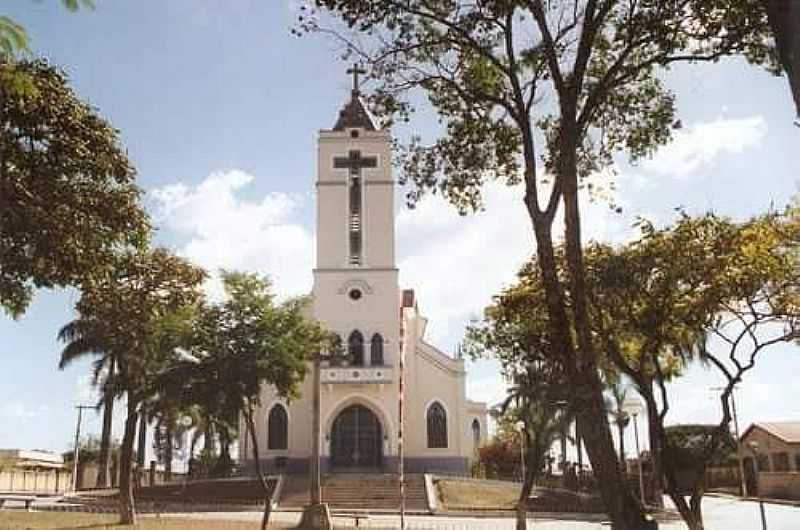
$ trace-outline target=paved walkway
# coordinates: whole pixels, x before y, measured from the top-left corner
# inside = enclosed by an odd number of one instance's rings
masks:
[[[707,530],[760,530],[761,526],[758,503],[731,498],[705,497],[703,504]],[[514,518],[479,517],[418,516],[406,517],[408,530],[515,530]],[[602,518],[593,516],[578,517],[565,514],[561,516],[543,514],[536,516],[531,515],[528,520],[528,527],[533,530],[607,530],[611,527],[601,525]],[[769,530],[800,530],[800,507],[772,504],[765,505]],[[247,512],[228,513],[177,514],[173,516],[192,518],[196,517],[234,520],[260,520],[260,513]],[[399,517],[392,515],[370,515],[369,519],[360,521],[359,527],[368,528],[399,528]],[[289,527],[298,523],[300,514],[296,512],[274,512],[272,519],[277,525]],[[685,525],[679,520],[661,522],[659,526],[660,530],[685,530]],[[334,517],[336,527],[355,526],[355,522],[352,518]]]

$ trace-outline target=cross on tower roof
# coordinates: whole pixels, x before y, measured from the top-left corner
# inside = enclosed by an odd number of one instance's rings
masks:
[[[360,89],[359,88],[359,74],[367,74],[366,70],[361,67],[358,63],[354,63],[352,67],[347,69],[346,73],[353,75],[353,93],[359,93]]]

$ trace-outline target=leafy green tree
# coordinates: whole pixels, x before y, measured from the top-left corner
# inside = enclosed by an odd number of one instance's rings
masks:
[[[708,465],[726,465],[735,460],[737,449],[737,443],[730,431],[725,432],[721,437],[709,459],[706,455],[706,450],[718,429],[718,425],[698,425],[694,424],[686,425],[682,424],[664,427],[665,435],[669,442],[664,453],[664,459],[669,461],[671,467],[680,471],[690,471],[694,475],[698,474],[703,475]]]
[[[576,418],[575,411],[569,403],[570,385],[560,358],[554,355],[547,331],[546,320],[534,314],[538,305],[530,303],[529,292],[526,285],[514,285],[495,297],[492,304],[484,310],[484,321],[471,325],[468,329],[466,346],[469,353],[475,356],[488,352],[500,361],[503,374],[510,384],[507,397],[501,407],[501,424],[506,432],[509,428],[516,429],[521,437],[525,455],[525,472],[517,506],[517,529],[525,529],[527,504],[534,484],[545,469],[550,448],[559,437],[565,448],[568,427]]]
[[[206,275],[203,271],[163,249],[127,252],[118,256],[114,267],[104,275],[96,275],[83,283],[81,296],[76,305],[78,318],[91,324],[90,334],[104,337],[108,344],[108,350],[115,353],[117,364],[117,388],[127,398],[127,413],[120,454],[120,518],[122,524],[134,524],[136,517],[133,497],[132,480],[135,435],[142,403],[156,392],[154,386],[159,380],[159,375],[170,366],[175,356],[175,349],[182,345],[185,335],[181,330],[187,321],[186,314],[201,299],[200,286]]]
[[[525,473],[516,512],[517,522],[517,530],[525,530],[527,526],[527,503],[534,484],[545,470],[550,449],[556,440],[561,437],[568,426],[574,419],[574,412],[564,402],[566,381],[560,368],[553,369],[553,365],[544,362],[529,364],[524,371],[517,372],[514,377],[514,381],[503,407],[513,420],[522,424],[521,434],[524,441]]]
[[[595,335],[616,367],[633,381],[647,405],[653,456],[661,460],[655,467],[658,478],[663,471],[667,491],[690,530],[703,529],[702,506],[704,486],[702,477],[696,477],[688,504],[678,483],[678,472],[673,461],[661,457],[672,451],[664,426],[671,405],[667,382],[682,371],[689,362],[699,360],[722,377],[724,389],[720,397],[721,421],[704,441],[705,463],[709,463],[729,433],[731,419],[730,396],[734,388],[771,345],[796,340],[800,334],[800,300],[798,296],[797,243],[800,239],[800,223],[792,210],[782,213],[774,212],[738,223],[710,214],[700,218],[683,217],[673,226],[660,230],[647,223],[642,224],[643,235],[641,239],[621,249],[599,248],[587,255],[592,306],[597,309]]]
[[[481,207],[481,188],[490,179],[525,185],[524,203],[532,224],[545,293],[550,337],[570,379],[586,445],[605,503],[616,528],[627,530],[647,524],[621,477],[603,403],[603,386],[597,370],[598,356],[591,335],[581,240],[579,188],[603,186],[598,176],[611,169],[614,154],[625,151],[634,159],[642,158],[669,141],[676,118],[675,97],[662,83],[659,70],[681,62],[711,62],[727,55],[744,54],[753,61],[767,61],[769,29],[763,4],[755,0],[668,0],[656,2],[632,2],[620,0],[492,0],[478,3],[464,0],[315,0],[316,9],[302,11],[297,32],[323,32],[341,39],[354,56],[368,64],[375,82],[374,109],[387,121],[409,118],[416,95],[425,96],[442,123],[440,135],[429,144],[416,137],[400,151],[401,179],[414,185],[407,195],[412,203],[429,191],[440,192],[464,212]],[[563,215],[566,277],[558,277],[553,228],[559,208]],[[564,296],[567,287],[572,292],[570,306]]]
[[[104,342],[104,338],[93,334],[97,330],[97,326],[80,319],[76,319],[63,326],[58,334],[58,339],[66,344],[61,353],[59,369],[63,369],[78,360],[91,356],[95,357],[93,364],[93,385],[102,387],[102,394],[99,405],[103,407],[103,416],[98,461],[98,470],[96,484],[96,488],[104,488],[110,486],[111,444],[114,402],[117,397],[117,390],[115,386],[116,364],[116,358],[108,342]]]
[[[123,247],[143,247],[150,235],[149,220],[139,202],[140,192],[134,181],[135,173],[119,141],[118,133],[89,106],[78,99],[61,71],[43,61],[16,63],[0,63],[0,306],[11,316],[21,315],[29,303],[33,288],[81,284],[91,273],[100,273],[113,265],[115,251]]]
[[[303,299],[293,299],[281,304],[276,303],[269,281],[256,275],[223,271],[222,276],[226,297],[223,302],[205,307],[200,314],[191,353],[197,362],[185,362],[185,375],[193,392],[205,402],[208,396],[214,396],[222,411],[235,410],[244,420],[259,481],[266,495],[268,486],[261,467],[255,417],[263,384],[272,386],[280,396],[290,399],[297,397],[299,384],[305,377],[308,369],[308,361],[315,352],[320,351],[327,336],[317,324],[308,320],[303,313],[307,302]],[[266,529],[269,517],[270,506],[267,501],[261,528]]]

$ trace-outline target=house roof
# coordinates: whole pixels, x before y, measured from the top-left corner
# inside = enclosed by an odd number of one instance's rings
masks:
[[[749,435],[750,431],[757,427],[763,430],[787,443],[800,443],[800,421],[789,421],[785,422],[760,422],[751,424],[741,437],[743,441]]]

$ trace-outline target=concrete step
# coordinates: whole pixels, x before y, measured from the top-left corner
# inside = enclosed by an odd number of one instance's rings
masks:
[[[393,474],[355,474],[343,473],[322,476],[322,493],[323,501],[328,503],[332,509],[389,510],[399,510],[399,478]],[[278,504],[280,508],[300,508],[309,502],[309,481],[307,475],[286,475]],[[406,509],[410,511],[428,511],[427,499],[423,475],[406,475]]]

